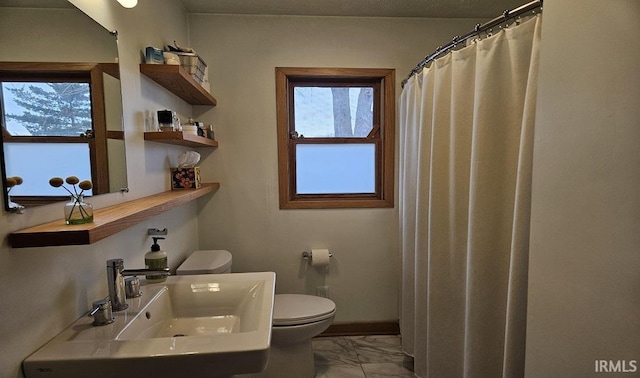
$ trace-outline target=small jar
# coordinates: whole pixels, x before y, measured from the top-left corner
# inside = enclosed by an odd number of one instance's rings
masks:
[[[66,224],[72,225],[77,224],[84,224],[93,222],[93,208],[91,204],[84,201],[84,195],[78,195],[77,198],[73,196],[71,197],[69,202],[65,205],[64,209],[65,219]]]

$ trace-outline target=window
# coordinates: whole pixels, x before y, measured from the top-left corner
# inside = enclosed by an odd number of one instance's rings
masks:
[[[48,203],[62,199],[60,192],[47,183],[52,176],[66,177],[72,175],[93,180],[93,188],[88,195],[108,192],[109,182],[106,174],[98,173],[107,169],[107,134],[105,120],[103,86],[103,73],[107,73],[108,65],[75,63],[4,63],[0,64],[0,129],[2,133],[2,147],[0,151],[3,155],[2,171],[7,177],[18,176],[23,177],[24,183],[12,190],[12,198],[24,205]]]
[[[356,208],[393,207],[395,95],[394,69],[280,68],[276,68],[276,92],[280,209],[309,208]]]

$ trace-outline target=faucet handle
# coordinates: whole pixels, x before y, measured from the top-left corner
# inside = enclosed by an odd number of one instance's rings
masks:
[[[104,299],[93,302],[93,309],[89,312],[89,316],[94,318],[93,325],[96,326],[100,326],[109,324],[114,323],[115,319],[112,315],[112,308],[110,299]]]
[[[119,258],[115,258],[117,259],[113,259],[107,260],[107,268],[113,268],[118,271],[122,271],[124,268],[124,263],[123,259]]]
[[[133,277],[129,277],[125,278],[125,288],[126,298],[134,298],[139,297],[142,295],[142,291],[140,289],[140,281],[138,277],[136,276],[131,276]]]

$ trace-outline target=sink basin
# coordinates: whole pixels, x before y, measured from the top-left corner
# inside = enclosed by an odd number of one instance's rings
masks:
[[[157,378],[168,377],[228,377],[235,374],[248,374],[262,371],[266,365],[269,352],[275,284],[275,272],[208,275],[172,276],[162,283],[144,285],[142,297],[127,300],[129,309],[114,313],[115,322],[105,326],[93,326],[91,318],[84,316],[25,360],[23,366],[26,377],[70,378],[95,376],[104,377],[152,376]]]

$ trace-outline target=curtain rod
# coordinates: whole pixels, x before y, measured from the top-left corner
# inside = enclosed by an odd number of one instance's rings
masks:
[[[477,24],[472,32],[470,32],[461,36],[455,36],[452,41],[445,45],[439,47],[432,53],[428,55],[410,71],[409,75],[402,82],[402,88],[412,76],[419,72],[431,62],[439,56],[451,50],[467,40],[499,25],[510,19],[515,18],[523,14],[541,7],[543,4],[543,0],[535,0],[511,10],[505,10],[503,14],[483,24]]]

